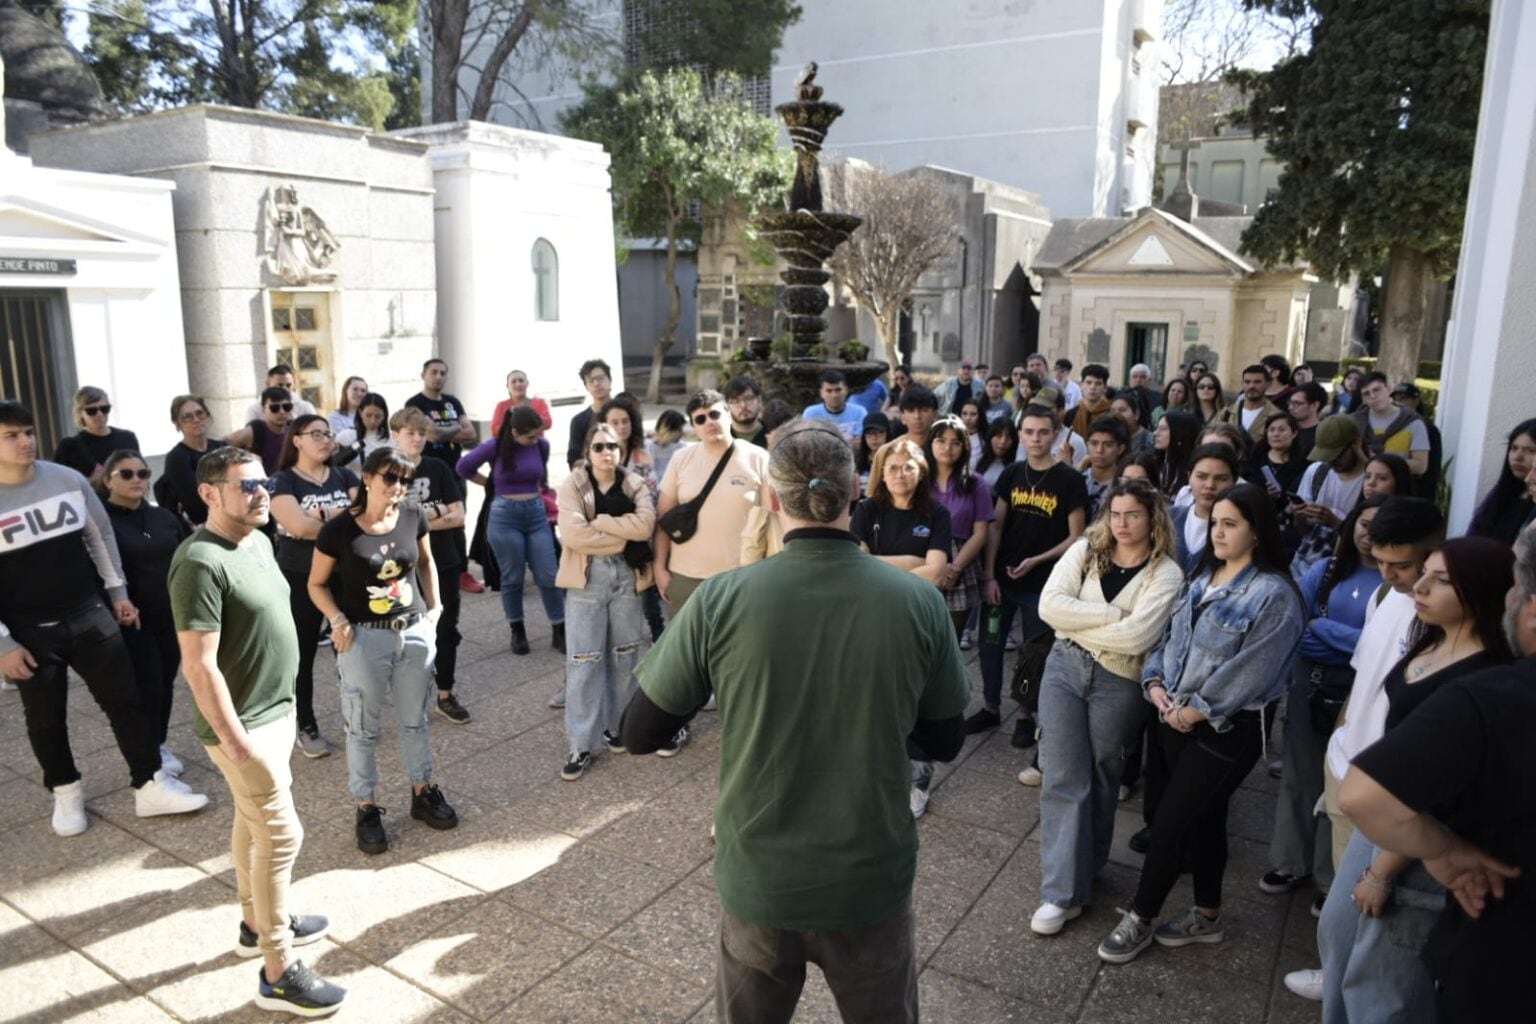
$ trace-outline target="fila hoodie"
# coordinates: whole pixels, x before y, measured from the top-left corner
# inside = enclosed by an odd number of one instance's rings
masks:
[[[57,621],[104,589],[113,602],[128,598],[114,532],[104,507],[83,476],[74,470],[50,462],[37,461],[32,479],[17,485],[0,484],[0,655],[20,647],[7,626]]]

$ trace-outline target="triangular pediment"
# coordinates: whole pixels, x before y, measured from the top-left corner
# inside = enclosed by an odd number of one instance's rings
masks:
[[[22,242],[26,240],[128,245],[158,242],[138,232],[79,215],[28,197],[0,193],[0,240]]]
[[[1062,269],[1073,274],[1097,274],[1134,275],[1139,274],[1240,276],[1253,272],[1253,265],[1186,223],[1157,210],[1145,210],[1108,238],[1081,254]]]

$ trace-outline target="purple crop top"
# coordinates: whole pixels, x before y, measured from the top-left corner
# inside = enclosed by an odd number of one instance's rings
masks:
[[[536,445],[516,445],[513,460],[495,460],[491,474],[496,494],[537,494],[545,475],[550,446],[546,439],[540,438]],[[461,458],[457,464],[457,474],[466,479],[470,478],[496,455],[498,440],[494,437],[482,442]]]

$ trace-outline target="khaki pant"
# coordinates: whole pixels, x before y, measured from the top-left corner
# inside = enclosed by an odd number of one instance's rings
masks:
[[[686,576],[674,573],[667,591],[668,617],[675,618],[696,589],[703,583],[703,579]]]
[[[235,812],[231,847],[243,920],[253,923],[262,954],[288,962],[291,946],[288,898],[293,866],[303,840],[303,831],[292,799],[290,761],[297,725],[293,714],[249,731],[252,757],[243,764],[234,764],[217,745],[207,747],[210,757],[223,774],[231,792]]]
[[[1326,812],[1331,823],[1332,843],[1331,848],[1333,865],[1336,873],[1343,858],[1344,854],[1355,831],[1352,821],[1341,812],[1339,801],[1340,780],[1335,778],[1325,759],[1324,768],[1324,796]]]

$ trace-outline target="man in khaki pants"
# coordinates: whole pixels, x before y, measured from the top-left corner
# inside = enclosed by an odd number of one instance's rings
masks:
[[[295,626],[290,616],[286,582],[276,564],[269,540],[257,531],[269,520],[270,493],[266,475],[256,455],[232,446],[210,452],[197,467],[198,489],[210,512],[206,524],[180,546],[170,566],[169,585],[184,671],[196,703],[194,730],[228,783],[235,809],[232,850],[242,915],[237,955],[264,958],[255,1002],[262,1008],[313,1017],[334,1013],[345,998],[345,990],[323,980],[292,955],[292,947],[319,940],[329,927],[326,918],[289,916],[287,900],[292,868],[304,836],[291,796],[290,756],[295,740],[295,681],[299,653]]]

